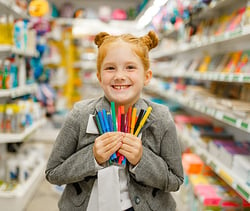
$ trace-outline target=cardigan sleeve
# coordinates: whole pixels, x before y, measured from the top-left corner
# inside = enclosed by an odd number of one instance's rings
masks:
[[[50,183],[59,185],[77,182],[82,180],[88,176],[95,176],[96,174],[93,152],[92,150],[93,144],[88,145],[77,151],[78,139],[79,141],[81,115],[79,109],[74,108],[68,115],[57,137],[53,148],[49,158],[45,172],[46,178]]]
[[[149,147],[143,146],[143,154],[141,160],[133,171],[132,177],[136,178],[136,181],[145,185],[162,190],[168,192],[173,191],[177,191],[180,187],[184,179],[183,174],[183,170],[181,156],[181,149],[180,144],[178,140],[175,126],[174,122],[169,112],[167,112],[164,119],[165,123],[160,122],[161,126],[157,125],[155,126],[162,135],[158,136],[153,135],[149,135],[144,138],[149,139],[157,138],[161,139],[155,142],[160,142],[159,153]],[[151,140],[147,140],[148,142],[153,141]]]

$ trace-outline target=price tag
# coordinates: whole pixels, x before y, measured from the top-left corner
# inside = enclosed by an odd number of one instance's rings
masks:
[[[218,73],[216,73],[214,72],[212,76],[213,81],[214,80],[218,80],[219,78],[219,77]]]
[[[228,184],[232,186],[233,182],[233,178],[226,172],[224,170],[220,170],[219,173],[218,173],[221,178],[223,178],[223,180],[225,180]]]
[[[197,101],[194,106],[196,110],[200,110],[200,105]]]
[[[238,82],[243,82],[243,74],[240,74],[238,78]]]
[[[240,128],[241,126],[242,121],[239,119],[237,119],[236,122],[236,127]]]
[[[221,111],[217,111],[215,112],[215,116],[218,120],[222,120],[223,118],[223,113]]]
[[[231,81],[233,81],[234,75],[235,74],[229,74],[228,76],[228,80]]]
[[[248,191],[244,189],[244,188],[237,184],[236,190],[247,200],[249,200],[249,195]]]
[[[219,77],[220,81],[224,81],[225,79],[225,74],[220,74]]]
[[[207,110],[207,114],[211,115],[212,117],[214,115],[215,111],[213,108],[208,108]]]
[[[246,82],[250,82],[250,75],[247,75],[243,77],[243,81]]]
[[[215,74],[211,73],[208,73],[207,77],[209,80],[213,80],[213,75]]]

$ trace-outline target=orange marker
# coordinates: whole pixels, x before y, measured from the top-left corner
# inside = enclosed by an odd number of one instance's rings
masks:
[[[132,111],[131,123],[130,128],[130,133],[133,134],[134,134],[134,130],[136,119],[136,115],[137,109],[134,107]]]

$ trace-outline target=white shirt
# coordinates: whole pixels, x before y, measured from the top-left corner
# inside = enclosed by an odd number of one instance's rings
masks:
[[[120,192],[120,204],[121,210],[125,210],[131,207],[132,207],[132,203],[129,197],[128,186],[128,182],[127,177],[128,179],[128,173],[125,166],[120,166],[118,172],[119,180],[120,188],[119,186]],[[106,167],[104,166],[102,166],[97,163],[95,159],[95,166],[97,170],[97,171],[102,169]],[[133,170],[134,169],[130,168],[130,171],[133,172]],[[108,178],[111,179],[113,178]],[[107,193],[110,194],[112,193]]]

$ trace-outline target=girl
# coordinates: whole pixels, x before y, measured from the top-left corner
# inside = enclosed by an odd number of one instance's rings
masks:
[[[167,107],[141,98],[142,88],[147,85],[152,77],[152,72],[150,68],[148,52],[158,45],[158,39],[154,31],[150,31],[145,36],[137,37],[130,34],[115,36],[102,32],[96,35],[95,42],[98,48],[97,65],[97,77],[105,95],[98,99],[84,100],[77,103],[69,114],[57,138],[47,164],[46,177],[50,183],[59,185],[66,184],[66,187],[59,201],[59,208],[66,211],[77,210],[86,210],[117,211],[124,210],[147,211],[154,210],[161,211],[175,211],[176,204],[170,193],[178,190],[183,182],[183,171],[181,159],[181,150],[177,138],[175,125]],[[102,109],[110,110],[111,101],[115,102],[116,110],[123,104],[126,113],[130,106],[140,109],[146,109],[151,105],[152,111],[145,126],[138,137],[130,133],[118,132],[108,132],[101,135],[92,133],[90,129],[91,115]],[[114,152],[118,152],[126,158],[127,162],[126,167],[111,168],[108,161]]]

